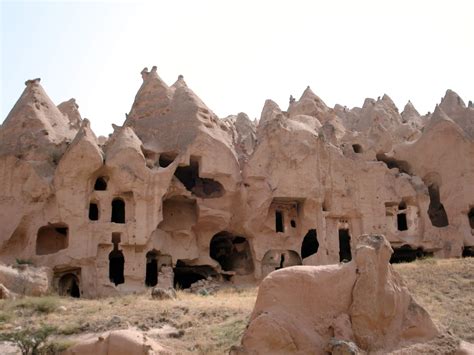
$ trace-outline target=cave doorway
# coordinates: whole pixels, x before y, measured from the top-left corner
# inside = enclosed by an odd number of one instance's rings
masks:
[[[124,269],[125,259],[122,251],[117,249],[119,248],[114,246],[114,250],[109,254],[109,276],[110,282],[114,283],[116,286],[124,283]]]
[[[60,277],[58,284],[58,291],[59,295],[64,296],[68,296],[76,298],[80,298],[80,294],[79,281],[76,275],[72,273],[68,273]]]
[[[305,236],[302,243],[301,250],[301,258],[304,259],[308,257],[317,253],[319,247],[319,243],[317,237],[317,233],[316,229],[310,229]]]
[[[112,202],[111,222],[124,224],[125,222],[125,202],[120,198],[115,198]]]
[[[349,231],[349,229],[339,229],[339,254],[340,262],[347,262],[352,260],[351,247],[351,239]]]
[[[397,227],[399,231],[404,231],[408,230],[407,217],[405,212],[403,212],[397,214]]]
[[[149,251],[146,255],[146,268],[145,285],[149,287],[152,287],[157,285],[158,281],[158,254],[156,251],[152,250],[153,251]]]
[[[218,278],[218,274],[215,269],[208,265],[188,265],[184,262],[182,260],[178,260],[174,269],[173,268],[174,276],[174,287],[177,289],[185,289],[189,288],[194,283],[200,280],[205,280],[209,278],[216,279]]]
[[[215,260],[218,261],[224,271],[234,271],[239,275],[246,275],[252,273],[254,270],[254,266],[249,243],[247,239],[241,236],[236,236],[228,232],[223,231],[213,236],[210,243],[210,257]]]

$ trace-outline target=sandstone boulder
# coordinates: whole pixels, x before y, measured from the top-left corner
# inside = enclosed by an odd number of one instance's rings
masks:
[[[132,354],[137,355],[165,355],[173,353],[153,340],[149,338],[141,332],[129,329],[124,330],[117,330],[105,333],[99,336],[95,336],[85,340],[69,348],[62,353],[65,355],[107,355],[111,354],[118,355],[128,355]]]
[[[308,266],[296,266],[272,272],[261,284],[249,325],[242,339],[242,347],[235,353],[267,354],[269,353],[322,354],[329,348],[361,349],[365,351],[391,351],[403,345],[427,341],[436,337],[438,332],[428,313],[413,299],[401,278],[388,263],[393,250],[386,239],[379,235],[363,235],[358,242],[353,261],[336,265],[314,267]],[[357,346],[350,346],[351,342]]]

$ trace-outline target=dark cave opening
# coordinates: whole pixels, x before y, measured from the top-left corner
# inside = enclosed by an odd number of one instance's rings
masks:
[[[348,229],[339,229],[339,252],[340,262],[347,262],[352,260],[351,247],[351,242],[350,244],[351,238]]]
[[[117,223],[121,223],[121,224],[125,223],[125,203],[122,199],[118,198],[115,198],[112,202],[111,222]]]
[[[439,188],[437,184],[434,183],[428,186],[428,190],[430,199],[430,202],[428,210],[428,214],[430,219],[433,226],[438,227],[445,227],[449,225],[448,217],[443,205],[440,200],[440,195]]]
[[[302,243],[301,250],[301,255],[302,259],[308,257],[317,253],[319,247],[319,243],[317,239],[317,233],[316,229],[310,229],[305,236]]]

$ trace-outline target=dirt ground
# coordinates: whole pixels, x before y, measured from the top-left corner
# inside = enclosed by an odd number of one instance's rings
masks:
[[[24,298],[13,301],[0,300],[0,334],[30,327],[53,326],[55,329],[50,339],[69,345],[79,338],[91,333],[99,333],[107,330],[135,327],[145,332],[162,344],[181,354],[227,354],[232,345],[237,345],[246,326],[257,295],[257,286],[228,287],[210,295],[197,295],[179,291],[177,299],[161,301],[151,299],[150,294],[124,296],[94,300],[67,298],[52,295],[38,298]],[[393,266],[401,274],[418,302],[427,309],[438,326],[444,331],[448,331],[467,341],[474,342],[474,323],[471,318],[474,311],[474,258],[443,260],[428,259],[406,264],[398,264]]]

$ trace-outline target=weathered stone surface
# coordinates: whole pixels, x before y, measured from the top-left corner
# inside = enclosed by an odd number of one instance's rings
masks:
[[[63,352],[64,355],[88,355],[92,354],[101,355],[113,354],[120,355],[127,355],[131,354],[144,355],[167,355],[173,353],[152,339],[149,338],[144,334],[138,331],[130,329],[126,329],[124,330],[117,330],[105,333],[99,336],[92,337],[72,346]]]
[[[350,263],[327,266],[297,266],[273,272],[262,281],[249,325],[243,336],[241,353],[270,354],[268,353],[324,354],[327,349],[333,349],[335,353],[348,354],[359,354],[359,348],[363,351],[390,351],[409,344],[429,341],[438,335],[438,331],[426,311],[413,300],[401,278],[392,268],[389,262],[392,250],[387,240],[381,235],[365,235],[360,238],[355,251],[355,258]]]
[[[384,234],[395,251],[394,260],[412,260],[419,256],[458,257],[474,249],[474,152],[472,127],[474,108],[464,104],[456,93],[449,91],[432,114],[420,115],[410,101],[401,114],[388,95],[366,100],[362,106],[350,109],[340,105],[330,108],[308,87],[299,100],[292,99],[286,112],[270,99],[266,101],[259,121],[251,121],[243,112],[220,120],[188,86],[181,75],[171,87],[161,79],[155,68],[142,70],[143,81],[126,120],[107,138],[94,136],[87,119],[82,119],[74,98],[55,107],[37,79],[28,81],[24,92],[0,128],[0,261],[12,265],[16,258],[29,259],[37,265],[53,268],[53,286],[63,292],[88,297],[140,292],[155,286],[189,288],[193,283],[210,277],[215,281],[228,280],[235,283],[255,282],[277,269],[295,265],[329,265],[353,257],[356,237],[368,233]]]
[[[34,296],[40,296],[44,295],[48,292],[50,283],[50,270],[43,267],[38,268],[28,265],[19,265],[14,268],[3,265],[0,264],[0,284],[8,291],[7,296],[11,292],[21,295]]]

